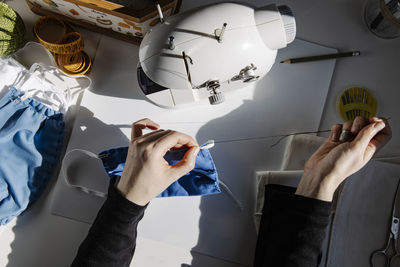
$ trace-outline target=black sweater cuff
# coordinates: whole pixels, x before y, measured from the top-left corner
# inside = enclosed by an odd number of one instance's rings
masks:
[[[111,180],[109,187],[107,199],[101,208],[87,236],[80,246],[77,255],[72,264],[73,267],[77,266],[82,267],[125,267],[129,266],[134,253],[136,244],[137,228],[138,223],[142,218],[147,205],[143,206],[138,205],[128,200],[122,196]]]
[[[270,184],[266,186],[265,195],[265,203],[272,209],[282,209],[283,206],[288,212],[300,213],[304,216],[310,216],[324,218],[328,220],[331,213],[332,203],[325,201],[294,194],[297,188],[281,185],[274,184]]]
[[[104,209],[118,217],[122,221],[128,221],[132,222],[136,221],[138,217],[142,217],[144,212],[148,205],[142,206],[135,203],[127,199],[123,196],[111,181],[108,190],[108,195],[107,199],[104,204]]]

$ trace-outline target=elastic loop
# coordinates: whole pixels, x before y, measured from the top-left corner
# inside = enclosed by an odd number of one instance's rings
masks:
[[[107,193],[102,192],[84,187],[79,185],[73,184],[67,174],[66,166],[69,166],[71,162],[71,155],[78,152],[89,156],[90,157],[99,159],[98,155],[86,150],[80,149],[73,149],[68,152],[67,152],[62,161],[62,165],[61,170],[63,176],[68,186],[78,189],[88,194],[100,197],[105,198],[107,197]]]

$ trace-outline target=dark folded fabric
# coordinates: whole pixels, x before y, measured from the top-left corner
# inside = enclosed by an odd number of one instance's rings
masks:
[[[279,185],[266,185],[264,204],[256,250],[254,265],[256,267],[271,267],[275,266],[284,267],[309,267],[318,266],[322,256],[322,246],[330,220],[332,203],[305,197],[294,194],[296,189],[290,187]]]

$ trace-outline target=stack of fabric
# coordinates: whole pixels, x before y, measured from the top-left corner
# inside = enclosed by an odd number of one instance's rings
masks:
[[[15,52],[24,45],[25,41],[24,40],[26,29],[23,21],[19,15],[10,7],[4,3],[0,2],[0,55],[7,55]]]
[[[40,196],[52,175],[58,162],[62,146],[65,126],[63,119],[63,114],[50,108],[40,101],[35,96],[43,90],[47,90],[50,86],[45,87],[45,81],[39,78],[35,71],[26,69],[11,57],[0,58],[0,85],[3,95],[0,99],[0,142],[1,146],[0,153],[0,225],[5,225],[21,213]],[[33,92],[30,88],[39,88]],[[4,84],[7,80],[12,85]],[[54,102],[50,97],[46,100]]]
[[[58,77],[60,83],[72,78],[64,74],[55,67],[30,61],[29,55],[47,55],[51,60],[52,56],[43,46],[37,43],[28,42],[24,47],[12,55],[0,57],[0,173],[0,225],[5,225],[19,215],[39,198],[55,171],[61,154],[65,125],[62,114],[68,109],[70,88],[62,89],[62,84],[55,81],[53,77]],[[20,58],[27,66],[22,65],[16,58]]]

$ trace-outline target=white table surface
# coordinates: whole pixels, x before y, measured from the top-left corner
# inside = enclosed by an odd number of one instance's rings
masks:
[[[363,53],[361,57],[338,60],[319,129],[328,129],[331,125],[341,121],[336,111],[336,100],[338,95],[349,86],[364,86],[372,91],[378,99],[380,115],[392,118],[390,122],[394,132],[393,138],[389,145],[380,152],[380,156],[389,156],[400,155],[400,136],[395,132],[399,132],[399,110],[398,106],[400,78],[397,65],[400,60],[400,39],[390,40],[379,39],[370,33],[363,22],[362,16],[365,1],[361,0],[346,1],[342,0],[322,1],[318,0],[302,1],[274,1],[287,4],[293,9],[298,25],[298,37],[317,43],[341,50],[359,50]],[[68,266],[76,252],[77,246],[85,236],[90,225],[50,214],[50,193],[54,185],[54,179],[47,189],[45,193],[33,207],[1,230],[0,259],[0,266]],[[143,238],[137,240],[142,246],[138,247],[132,266],[178,266],[188,264],[195,266],[237,266],[237,265],[159,242]],[[6,1],[18,11],[24,20],[28,30],[28,39],[34,40],[30,30],[37,16],[30,12],[24,1],[20,0]],[[80,29],[85,37],[85,42],[95,48],[101,36],[94,33],[89,33]],[[184,10],[193,6],[210,3],[218,1],[204,1],[184,0],[182,8]],[[247,1],[257,6],[263,5],[262,1]],[[153,250],[164,251],[161,256],[154,255]],[[193,257],[198,262],[192,262]]]
[[[277,138],[258,140],[219,143],[217,141],[258,136],[271,136],[283,133],[313,129],[317,129],[323,110],[323,101],[326,97],[336,61],[323,61],[305,65],[302,69],[282,64],[276,64],[265,78],[254,84],[238,91],[225,94],[227,99],[223,104],[212,106],[207,103],[197,103],[190,106],[172,110],[160,108],[143,100],[135,75],[138,47],[103,37],[98,49],[95,66],[92,73],[94,82],[93,89],[85,92],[67,150],[84,149],[96,153],[109,148],[128,145],[130,134],[129,124],[144,117],[149,117],[159,123],[161,127],[173,129],[189,134],[202,143],[209,139],[214,139],[217,143],[211,150],[219,175],[219,179],[229,186],[234,195],[242,204],[244,210],[240,210],[225,191],[215,196],[155,199],[150,204],[138,228],[139,236],[159,241],[223,259],[248,265],[252,264],[257,236],[252,222],[256,195],[254,174],[254,170],[279,169],[286,142],[270,148]],[[60,173],[52,197],[52,213],[62,216],[91,223],[102,203],[101,199],[89,195],[66,185],[64,176]],[[279,51],[277,61],[293,56],[314,53],[334,53],[334,49],[324,47],[300,40],[297,40],[287,48]],[[100,161],[99,168],[82,165],[83,172],[70,178],[79,181],[87,178],[97,182],[105,175]],[[294,123],[291,114],[301,114],[304,118]],[[297,100],[294,106],[288,103],[290,98]],[[316,102],[311,110],[308,102]],[[115,70],[109,76],[110,69]]]

